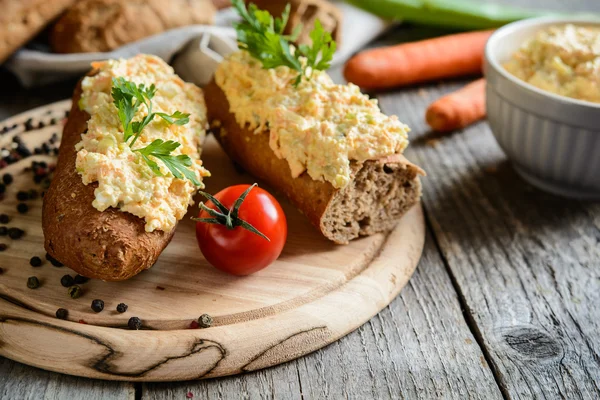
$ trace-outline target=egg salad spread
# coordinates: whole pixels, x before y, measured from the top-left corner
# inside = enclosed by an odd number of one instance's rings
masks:
[[[600,103],[600,27],[581,26],[570,24],[552,26],[540,31],[520,48],[504,66],[509,73],[541,89],[557,94],[577,99]]]
[[[187,154],[192,160],[191,169],[199,180],[210,173],[204,169],[200,160],[200,148],[205,136],[206,120],[206,109],[202,91],[195,85],[183,82],[165,62],[155,56],[139,55],[129,59],[113,60],[91,64],[98,71],[95,75],[86,77],[82,82],[82,92],[79,107],[90,115],[87,125],[87,131],[81,135],[81,140],[77,145],[76,169],[85,184],[98,183],[92,205],[100,211],[113,207],[145,219],[145,230],[149,232],[156,230],[170,231],[185,214],[195,192],[195,187],[189,180],[177,179],[162,163],[158,163],[163,176],[156,175],[142,158],[139,152],[133,151],[129,144],[124,142],[123,127],[118,115],[118,111],[111,96],[112,78],[122,77],[137,84],[143,83],[147,86],[154,84],[157,90],[152,100],[153,111],[171,114],[176,111],[190,114],[188,123],[182,126],[168,123],[157,116],[146,126],[135,144],[136,148],[146,146],[156,139],[173,140],[181,144],[172,155]],[[147,115],[148,109],[142,104],[133,120],[138,121]]]
[[[305,79],[295,88],[292,84],[298,73],[285,65],[265,70],[259,61],[253,58],[245,51],[238,51],[227,57],[220,65],[215,74],[216,82],[228,98],[230,109],[239,125],[247,127],[256,134],[261,134],[265,131],[270,131],[270,146],[277,156],[287,161],[293,177],[297,177],[306,171],[312,179],[329,181],[335,188],[342,188],[351,181],[350,160],[361,162],[401,152],[408,144],[407,135],[409,128],[398,120],[396,116],[386,116],[379,109],[377,101],[362,94],[356,85],[336,85],[325,72],[313,70],[311,80]]]

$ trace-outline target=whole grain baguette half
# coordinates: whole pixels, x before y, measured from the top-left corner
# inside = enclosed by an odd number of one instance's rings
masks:
[[[256,134],[239,125],[230,110],[229,102],[225,94],[213,79],[204,89],[209,121],[213,132],[227,154],[251,174],[263,180],[286,196],[317,228],[326,238],[340,244],[345,244],[358,237],[391,230],[402,216],[419,201],[421,194],[419,175],[425,175],[421,168],[411,163],[400,154],[352,165],[353,180],[342,189],[335,189],[329,182],[313,180],[306,172],[293,179],[287,160],[278,158],[269,146],[269,132]]]
[[[213,24],[216,10],[211,0],[170,0],[166,2],[162,0],[81,0],[72,7],[55,24],[51,33],[50,42],[54,52],[65,53],[107,52],[134,41],[175,28],[195,24]]]
[[[75,146],[81,139],[81,135],[86,132],[89,114],[79,109],[78,104],[82,91],[80,82],[74,91],[72,108],[63,132],[55,173],[50,186],[44,197],[42,220],[46,251],[57,260],[84,276],[109,281],[125,280],[152,266],[173,236],[175,229],[167,233],[157,230],[150,232],[145,232],[145,221],[137,216],[111,208],[101,212],[92,206],[95,196],[94,191],[98,186],[97,182],[85,186],[75,167],[77,154]]]
[[[0,63],[2,63],[20,47],[25,44],[34,37],[47,25],[77,0],[0,0],[0,37]]]

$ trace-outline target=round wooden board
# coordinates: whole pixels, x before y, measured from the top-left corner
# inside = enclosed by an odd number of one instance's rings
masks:
[[[335,245],[325,239],[285,199],[279,198],[288,218],[289,232],[286,246],[278,261],[266,269],[248,277],[234,277],[216,270],[205,261],[196,243],[193,221],[186,217],[179,225],[174,239],[152,268],[125,282],[107,282],[92,280],[82,285],[85,293],[78,299],[71,299],[60,283],[61,276],[75,273],[66,267],[55,267],[45,260],[41,224],[41,199],[28,201],[30,211],[23,215],[16,212],[16,191],[35,187],[31,171],[23,171],[33,160],[54,162],[53,156],[35,155],[5,167],[0,173],[11,173],[15,178],[0,202],[0,212],[12,217],[7,227],[17,226],[27,232],[21,240],[12,240],[4,235],[0,240],[9,246],[0,256],[0,355],[41,368],[74,375],[113,380],[144,381],[170,381],[222,376],[260,369],[288,361],[318,349],[353,331],[390,303],[410,278],[421,255],[425,232],[421,206],[414,207],[392,232],[359,239],[346,246]],[[0,136],[0,148],[10,148],[14,136],[19,135],[30,149],[62,131],[61,121],[71,101],[63,101],[27,112],[5,121],[0,127],[19,125]],[[213,176],[206,180],[208,191],[213,193],[229,185],[254,180],[236,169],[210,136],[203,151],[203,160]],[[214,318],[213,326],[205,329],[190,329],[190,324],[205,312]],[[137,331],[126,330],[127,321],[132,315],[143,319],[144,329]],[[105,310],[97,314],[89,308],[93,299],[104,299]],[[26,280],[37,275],[42,285],[35,290],[26,288]],[[69,309],[67,321],[54,318],[57,308]],[[33,268],[28,262],[33,255],[44,259],[42,267]],[[123,302],[130,306],[125,314],[116,313],[116,305]],[[36,128],[25,132],[22,125],[29,117]],[[40,120],[45,127],[37,129]],[[52,126],[51,119],[60,121]],[[190,213],[198,213],[194,206]]]

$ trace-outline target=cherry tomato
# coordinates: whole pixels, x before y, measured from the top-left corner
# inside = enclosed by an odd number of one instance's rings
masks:
[[[218,207],[214,202],[209,200],[205,202],[205,206],[218,212],[220,216],[211,215],[206,209],[201,209],[198,219],[212,219],[212,223],[204,222],[197,222],[196,233],[198,244],[204,256],[210,264],[226,272],[236,275],[249,275],[266,267],[275,261],[281,253],[287,237],[287,223],[284,212],[276,199],[266,191],[254,185],[237,185],[226,188],[213,196],[227,209]],[[232,221],[231,227],[226,226],[225,211],[231,210],[235,217],[234,207],[236,202],[249,188],[251,188],[238,210],[237,218]],[[240,225],[243,220],[269,239],[263,237]]]

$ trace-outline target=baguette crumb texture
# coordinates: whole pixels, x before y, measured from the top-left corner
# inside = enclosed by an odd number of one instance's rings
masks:
[[[357,171],[353,180],[345,187],[336,192],[321,219],[321,230],[327,238],[337,243],[344,244],[360,236],[366,236],[391,230],[402,216],[414,205],[418,202],[421,195],[421,185],[417,175],[425,174],[421,169],[406,161],[403,157],[394,156],[386,159],[365,162]]]

